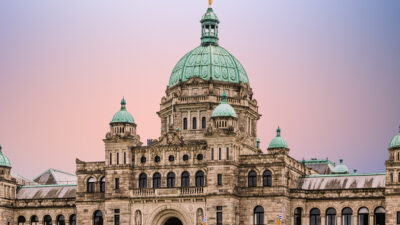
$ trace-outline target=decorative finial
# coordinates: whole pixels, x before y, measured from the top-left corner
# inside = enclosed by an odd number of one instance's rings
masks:
[[[277,132],[277,137],[280,137],[281,130],[279,126],[278,125]]]
[[[2,146],[0,144],[0,153],[2,150]]]
[[[343,165],[343,159],[341,158],[339,160],[341,165],[342,163]]]
[[[212,6],[213,0],[209,0],[209,8],[213,7]]]
[[[400,132],[400,124],[399,126],[399,134]]]
[[[126,102],[124,98],[124,96],[121,101],[121,110],[125,110],[126,108]]]
[[[227,95],[224,91],[221,97],[222,97],[222,103],[226,104],[227,102]]]

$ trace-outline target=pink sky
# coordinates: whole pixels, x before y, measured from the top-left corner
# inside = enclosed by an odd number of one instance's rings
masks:
[[[183,55],[200,44],[200,19],[207,6],[207,1],[185,1],[181,0],[161,1],[62,1],[20,2],[11,0],[0,2],[0,144],[12,163],[14,171],[31,178],[50,167],[75,172],[75,158],[87,161],[104,161],[104,137],[113,114],[118,111],[120,99],[125,96],[128,109],[134,116],[143,143],[148,138],[158,138],[160,131],[160,120],[156,115],[173,67]],[[220,44],[238,58],[247,71],[262,117],[258,123],[258,134],[261,139],[261,147],[265,150],[278,125],[291,150],[290,154],[297,159],[326,158],[337,161],[341,156],[350,169],[357,168],[361,172],[384,172],[384,162],[388,157],[387,149],[390,139],[397,133],[400,122],[399,86],[400,82],[400,3],[396,1],[375,2],[365,1],[338,2],[334,1],[274,1],[256,0],[249,4],[234,0],[226,1],[214,2],[214,10],[220,18]]]

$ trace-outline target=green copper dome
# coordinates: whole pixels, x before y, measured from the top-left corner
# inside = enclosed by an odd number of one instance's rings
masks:
[[[222,97],[222,101],[221,102],[214,110],[212,114],[212,117],[232,117],[237,118],[236,113],[232,106],[227,103],[227,97],[226,93],[223,93]]]
[[[275,138],[273,139],[272,140],[269,145],[268,149],[283,148],[289,149],[288,148],[288,146],[286,142],[281,136],[280,134],[281,132],[280,128],[278,126],[277,133],[277,134]]]
[[[400,148],[400,125],[399,127],[399,132],[396,136],[395,135],[392,139],[389,146],[389,149],[398,148]]]
[[[192,77],[198,77],[204,80],[211,80],[209,79],[233,83],[250,83],[246,72],[242,65],[235,57],[222,47],[218,45],[218,26],[219,22],[214,12],[209,8],[201,20],[202,28],[201,45],[188,53],[180,59],[172,71],[169,81],[169,87],[176,85],[181,80],[183,83]]]
[[[348,168],[347,166],[343,164],[343,159],[338,160],[341,162],[334,168],[333,172],[336,174],[344,174],[348,173]]]
[[[110,124],[117,123],[128,123],[135,124],[133,116],[126,110],[126,102],[124,98],[121,101],[121,110],[114,114],[114,115]]]
[[[2,147],[0,144],[0,166],[6,167],[10,167],[11,169],[11,164],[9,160],[2,152]]]

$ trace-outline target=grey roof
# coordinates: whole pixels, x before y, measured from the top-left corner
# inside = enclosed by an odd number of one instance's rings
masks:
[[[324,164],[320,163],[322,164],[306,164],[306,166],[317,171],[320,174],[329,174],[333,173],[334,165],[330,164]]]
[[[16,179],[18,185],[22,185],[20,186],[27,185],[37,185],[39,184],[30,179],[26,178],[11,170],[11,176]]]
[[[346,174],[344,175],[312,175],[304,178],[300,178],[298,185],[298,189],[309,190],[318,190],[341,189],[351,189],[374,188],[385,188],[385,181],[386,177],[385,174]]]
[[[77,186],[75,185],[39,185],[35,186],[23,186],[18,189],[16,198],[19,199],[44,199],[65,198],[75,198],[76,196],[76,192]]]
[[[71,184],[76,184],[77,179],[75,174],[70,173],[55,169],[50,168],[40,175],[33,179],[34,181],[35,182],[41,185],[52,185]]]

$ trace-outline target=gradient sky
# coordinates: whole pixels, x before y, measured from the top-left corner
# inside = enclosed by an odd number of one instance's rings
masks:
[[[4,0],[0,3],[0,142],[15,171],[30,178],[49,168],[56,168],[71,172],[75,172],[75,158],[87,161],[104,161],[104,138],[113,114],[119,110],[122,95],[127,99],[127,108],[133,115],[138,125],[138,132],[145,144],[147,138],[158,138],[160,131],[160,121],[156,113],[165,90],[173,67],[182,56],[200,44],[200,19],[207,6],[207,0],[155,0],[151,1],[117,0],[54,1],[50,0],[26,1]],[[215,0],[213,7],[220,19],[220,44],[239,59],[247,71],[262,117],[258,123],[258,134],[261,139],[261,147],[265,150],[278,125],[282,127],[282,134],[291,149],[290,153],[295,159],[326,158],[336,161],[342,156],[351,170],[357,168],[361,172],[385,172],[384,162],[388,157],[387,148],[391,138],[397,133],[400,120],[400,1],[394,0],[381,1],[357,0],[353,1],[321,0],[288,1],[244,0]]]

